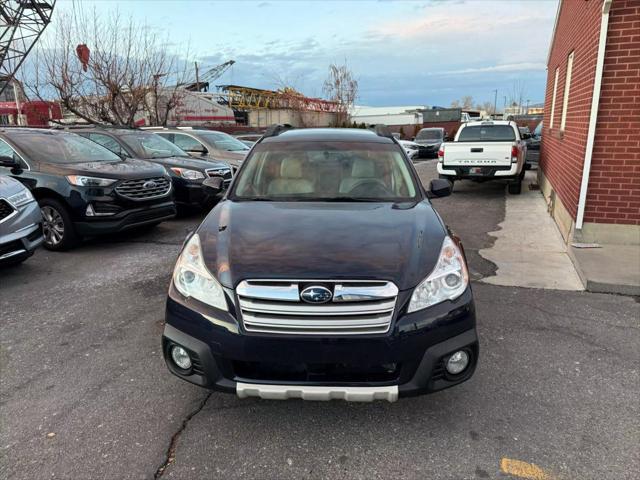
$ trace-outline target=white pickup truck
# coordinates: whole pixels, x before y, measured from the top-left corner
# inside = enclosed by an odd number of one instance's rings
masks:
[[[453,142],[444,143],[439,150],[437,169],[440,178],[445,178],[451,181],[462,179],[470,179],[478,181],[484,181],[492,179],[500,179],[509,180],[508,191],[512,194],[520,194],[522,180],[525,174],[527,147],[515,122],[511,121],[477,121],[463,124],[457,132]]]

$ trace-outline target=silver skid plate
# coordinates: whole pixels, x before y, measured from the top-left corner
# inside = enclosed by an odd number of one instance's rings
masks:
[[[368,387],[311,386],[281,385],[253,384],[238,382],[236,386],[236,390],[237,396],[241,398],[254,397],[272,400],[283,400],[293,398],[316,401],[343,400],[354,402],[371,402],[375,400],[385,400],[389,402],[395,402],[398,398],[398,386]]]

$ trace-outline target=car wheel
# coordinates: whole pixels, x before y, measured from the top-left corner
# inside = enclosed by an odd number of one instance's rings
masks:
[[[66,250],[76,245],[78,241],[78,237],[76,233],[68,210],[58,201],[54,199],[46,198],[39,201],[43,219],[44,247],[50,250],[57,251]]]
[[[512,183],[508,183],[508,190],[509,194],[513,194],[516,195],[521,193],[522,183],[522,179],[518,177],[518,180]]]

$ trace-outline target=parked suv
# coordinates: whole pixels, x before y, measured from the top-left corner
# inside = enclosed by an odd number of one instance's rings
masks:
[[[175,202],[179,207],[192,208],[211,207],[220,198],[207,195],[202,186],[203,180],[208,177],[219,176],[223,178],[225,188],[231,183],[232,173],[229,163],[208,158],[194,158],[186,152],[170,142],[152,132],[132,129],[108,128],[79,128],[75,132],[105,147],[125,159],[132,158],[145,159],[164,166],[172,179]]]
[[[228,162],[235,171],[240,168],[242,163],[250,149],[250,147],[234,137],[223,132],[208,130],[193,129],[190,127],[178,127],[172,128],[152,129],[157,133],[175,144],[182,149],[194,155],[210,156]]]
[[[0,265],[16,264],[26,260],[43,241],[42,228],[42,220],[40,210],[29,190],[16,180],[4,175],[0,175]],[[13,157],[0,157],[0,166],[13,164]]]
[[[414,141],[419,147],[417,158],[436,158],[439,150],[441,146],[444,142],[446,137],[446,133],[444,129],[439,127],[434,127],[430,128],[424,128],[420,130],[416,136]]]
[[[113,153],[97,144],[75,134],[48,130],[20,128],[0,128],[0,157],[7,157],[0,168],[0,174],[9,174],[27,186],[38,202],[43,215],[44,246],[52,250],[63,250],[74,246],[81,237],[116,232],[135,227],[154,225],[174,216],[176,212],[171,193],[171,180],[161,166],[141,160],[124,161]]]
[[[478,358],[474,303],[463,249],[458,238],[450,232],[432,206],[429,197],[450,195],[451,182],[435,178],[425,192],[410,161],[387,129],[316,129],[290,130],[274,127],[255,145],[225,198],[215,207],[187,241],[176,263],[168,295],[162,348],[169,370],[184,380],[208,388],[271,399],[298,398],[318,400],[343,399],[356,401],[387,400],[444,389],[471,378]],[[207,179],[207,185],[217,189],[220,180]]]

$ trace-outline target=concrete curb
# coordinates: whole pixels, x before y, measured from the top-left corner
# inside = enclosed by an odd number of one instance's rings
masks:
[[[585,288],[585,290],[594,293],[599,293],[618,294],[632,296],[640,296],[640,284],[636,285],[598,281],[597,280],[589,279],[575,253],[576,248],[569,246],[568,251],[568,255],[572,262],[579,277]]]

